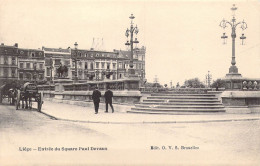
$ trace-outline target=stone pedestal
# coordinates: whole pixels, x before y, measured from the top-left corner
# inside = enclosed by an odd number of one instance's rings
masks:
[[[239,72],[238,74],[238,69],[235,65],[231,65],[233,66],[230,66],[229,71],[228,75],[227,73],[226,76],[227,78],[236,77],[242,77],[242,76]]]
[[[62,85],[67,84],[71,84],[73,81],[67,78],[64,78],[60,79],[54,80],[55,86],[55,92],[63,92],[64,90],[64,86]],[[55,96],[56,98],[56,95]]]

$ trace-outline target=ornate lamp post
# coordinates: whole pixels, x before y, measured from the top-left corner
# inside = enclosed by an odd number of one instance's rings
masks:
[[[74,45],[75,47],[75,53],[76,54],[72,55],[72,59],[75,64],[74,80],[74,82],[77,82],[78,81],[77,72],[77,61],[79,61],[77,58],[78,53],[77,48],[78,50],[78,45],[76,41]]]
[[[133,75],[131,76],[135,75],[135,70],[133,68],[133,44],[136,43],[136,44],[140,42],[137,39],[136,37],[134,41],[133,38],[133,34],[135,33],[137,35],[139,31],[138,26],[137,28],[137,24],[134,28],[133,23],[133,19],[135,18],[132,13],[130,17],[128,17],[132,20],[131,21],[130,29],[127,28],[126,33],[125,31],[125,36],[128,38],[129,36],[129,32],[130,34],[130,43],[129,40],[126,40],[128,41],[124,44],[128,46],[130,45],[131,50],[130,59],[130,65],[129,63],[130,69],[128,69],[129,71],[129,75]]]
[[[227,24],[229,24],[231,28],[232,46],[232,59],[231,63],[232,65],[229,69],[229,74],[228,72],[227,76],[235,75],[240,76],[242,75],[238,73],[238,68],[234,65],[236,64],[235,57],[235,47],[236,29],[239,24],[242,30],[245,30],[247,27],[246,21],[245,23],[244,20],[242,22],[238,22],[237,24],[235,16],[235,10],[236,12],[237,8],[235,5],[235,3],[231,9],[233,12],[233,17],[231,21],[230,22],[224,19],[220,22],[220,28],[221,26],[224,30],[227,26]],[[222,34],[224,35],[220,37],[224,40],[223,44],[226,44],[226,39],[227,41],[228,36],[225,35],[225,33]],[[242,41],[242,43],[240,44],[244,45],[244,41],[246,38],[243,33],[242,36],[240,38]]]

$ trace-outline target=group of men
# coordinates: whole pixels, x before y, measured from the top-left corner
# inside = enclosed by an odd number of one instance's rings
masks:
[[[98,114],[99,105],[100,101],[101,93],[98,89],[98,87],[96,87],[92,94],[92,98],[94,103],[95,110],[95,114]],[[105,113],[108,113],[108,104],[109,104],[112,110],[112,113],[114,113],[114,109],[112,103],[113,92],[109,89],[109,88],[108,86],[107,90],[104,95],[106,105],[106,109]]]

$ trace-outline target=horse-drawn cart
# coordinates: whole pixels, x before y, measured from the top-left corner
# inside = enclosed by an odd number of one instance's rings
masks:
[[[14,96],[15,86],[12,84],[5,84],[1,86],[0,89],[0,103],[2,103],[3,99],[6,99],[4,98],[9,99],[7,100],[11,103],[9,104],[14,104]]]
[[[24,101],[26,104],[25,108],[32,108],[32,102],[36,102],[37,104],[37,110],[40,111],[41,111],[42,106],[43,102],[43,95],[42,91],[40,94],[38,91],[37,85],[36,84],[27,82],[28,83],[25,83],[21,89],[22,90],[17,90],[16,99],[16,109],[17,111],[20,107],[20,103],[22,100],[22,108],[24,108]]]

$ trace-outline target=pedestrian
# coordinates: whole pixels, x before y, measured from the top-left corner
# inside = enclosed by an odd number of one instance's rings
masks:
[[[100,101],[101,93],[98,89],[98,87],[95,87],[95,89],[92,94],[92,98],[94,103],[95,110],[95,114],[99,113],[98,112],[99,106]]]
[[[108,104],[109,104],[112,110],[112,113],[114,113],[114,109],[112,103],[113,92],[108,88],[110,87],[107,87],[107,91],[105,92],[104,97],[105,97],[106,109],[105,113],[108,113]]]

